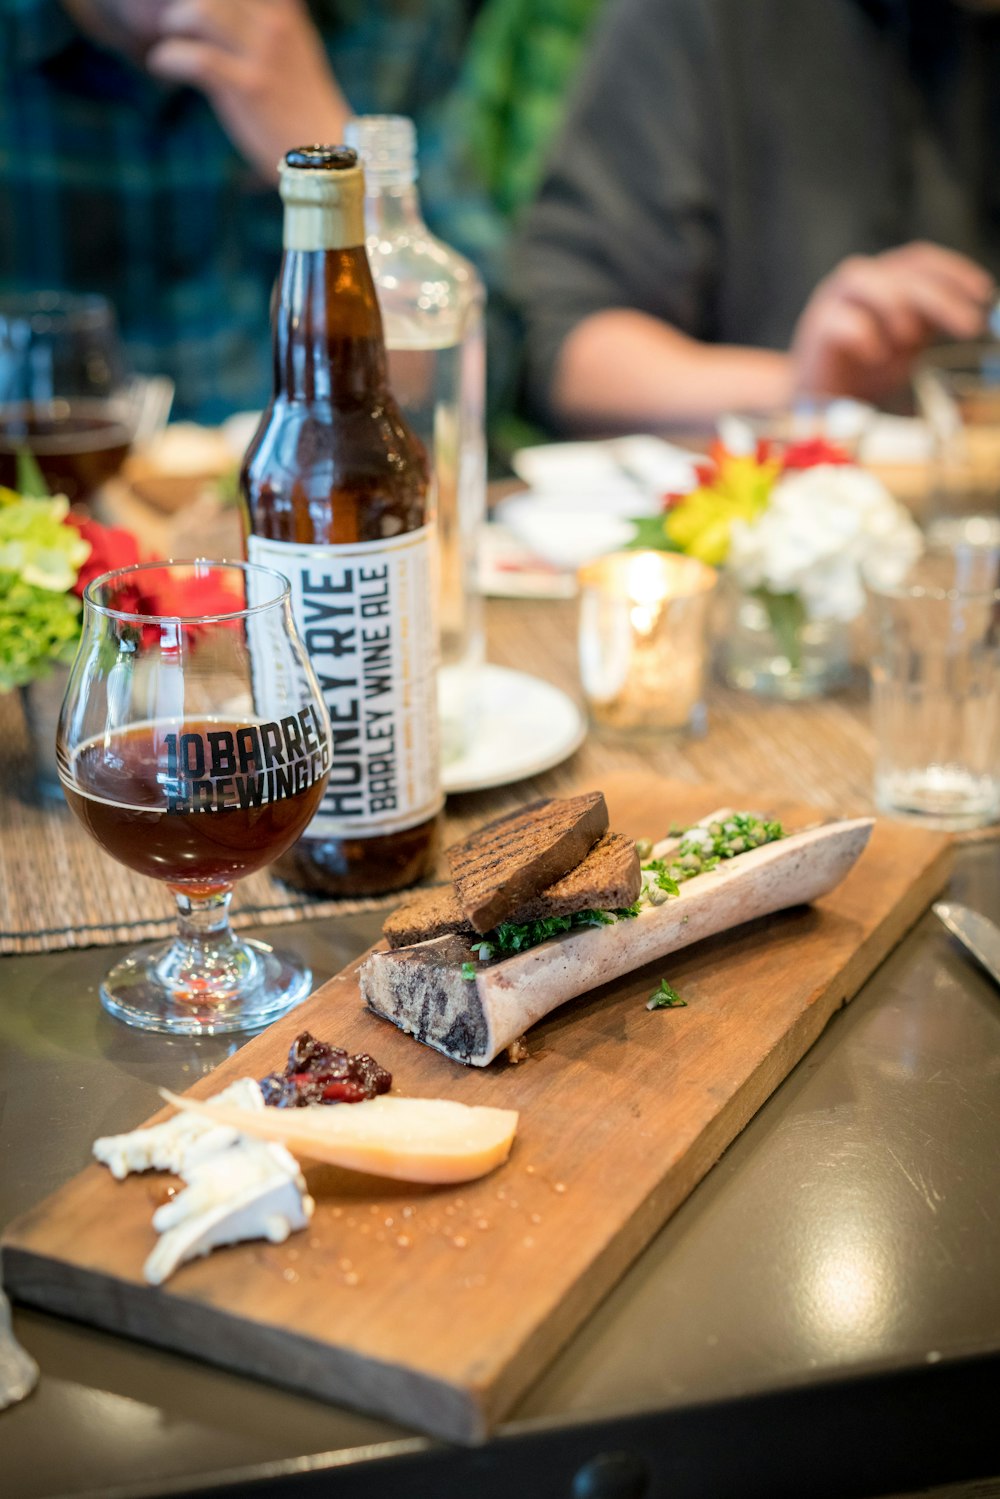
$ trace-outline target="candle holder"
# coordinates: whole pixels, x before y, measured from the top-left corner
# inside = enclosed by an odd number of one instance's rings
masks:
[[[693,558],[671,553],[638,550],[609,554],[580,569],[579,659],[582,685],[594,725],[620,734],[701,732],[705,731],[704,685],[707,673],[709,608],[717,578],[716,571]]]

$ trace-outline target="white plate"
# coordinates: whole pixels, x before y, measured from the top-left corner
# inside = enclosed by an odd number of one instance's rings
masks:
[[[578,511],[558,501],[550,501],[542,495],[531,492],[506,499],[498,509],[498,517],[502,523],[527,550],[558,571],[572,572],[595,558],[620,549],[633,540],[636,529],[634,522],[621,516],[586,509]]]
[[[652,436],[638,435],[597,441],[545,444],[518,450],[511,459],[513,470],[533,489],[551,494],[560,491],[567,493],[578,508],[591,503],[604,510],[628,516],[658,512],[665,492],[686,490],[695,483],[694,465],[697,454]],[[637,502],[645,508],[636,509]]]
[[[447,793],[475,791],[507,784],[547,770],[567,758],[580,746],[586,734],[586,723],[580,708],[565,694],[542,679],[494,665],[485,665],[480,675],[480,691],[477,706],[478,738],[461,757],[442,767],[442,784]]]

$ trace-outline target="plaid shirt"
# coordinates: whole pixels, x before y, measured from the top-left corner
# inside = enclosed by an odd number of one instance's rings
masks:
[[[281,247],[281,206],[276,191],[261,184],[224,132],[206,99],[194,89],[165,86],[83,36],[56,0],[0,0],[0,293],[43,288],[103,292],[114,302],[134,370],[169,374],[177,384],[174,414],[209,421],[265,403],[270,391],[269,299]],[[338,79],[357,112],[399,112],[413,115],[421,132],[456,75],[468,23],[468,8],[459,0],[316,0],[311,9]],[[428,149],[439,136],[428,123]]]

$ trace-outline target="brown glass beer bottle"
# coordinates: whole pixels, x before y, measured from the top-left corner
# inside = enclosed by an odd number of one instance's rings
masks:
[[[431,582],[433,541],[428,459],[388,390],[382,323],[365,249],[363,173],[353,149],[309,146],[289,152],[279,168],[284,206],[284,250],[273,309],[274,393],[244,459],[241,476],[249,559],[277,569],[291,581],[293,609],[330,713],[333,739],[332,771],[320,810],[298,843],[272,867],[281,877],[302,888],[342,895],[386,892],[415,882],[433,867],[441,805],[436,698],[437,635]]]

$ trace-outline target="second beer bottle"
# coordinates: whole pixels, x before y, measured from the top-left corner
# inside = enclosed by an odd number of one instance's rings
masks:
[[[248,558],[282,572],[292,584],[292,606],[329,710],[333,739],[332,772],[321,808],[303,838],[272,868],[298,887],[339,895],[371,894],[404,887],[430,871],[435,861],[441,794],[436,705],[437,632],[431,586],[433,550],[428,459],[389,392],[381,317],[365,248],[363,175],[354,150],[311,145],[288,152],[279,172],[284,211],[284,250],[273,310],[274,393],[245,457],[239,482],[245,506]]]

